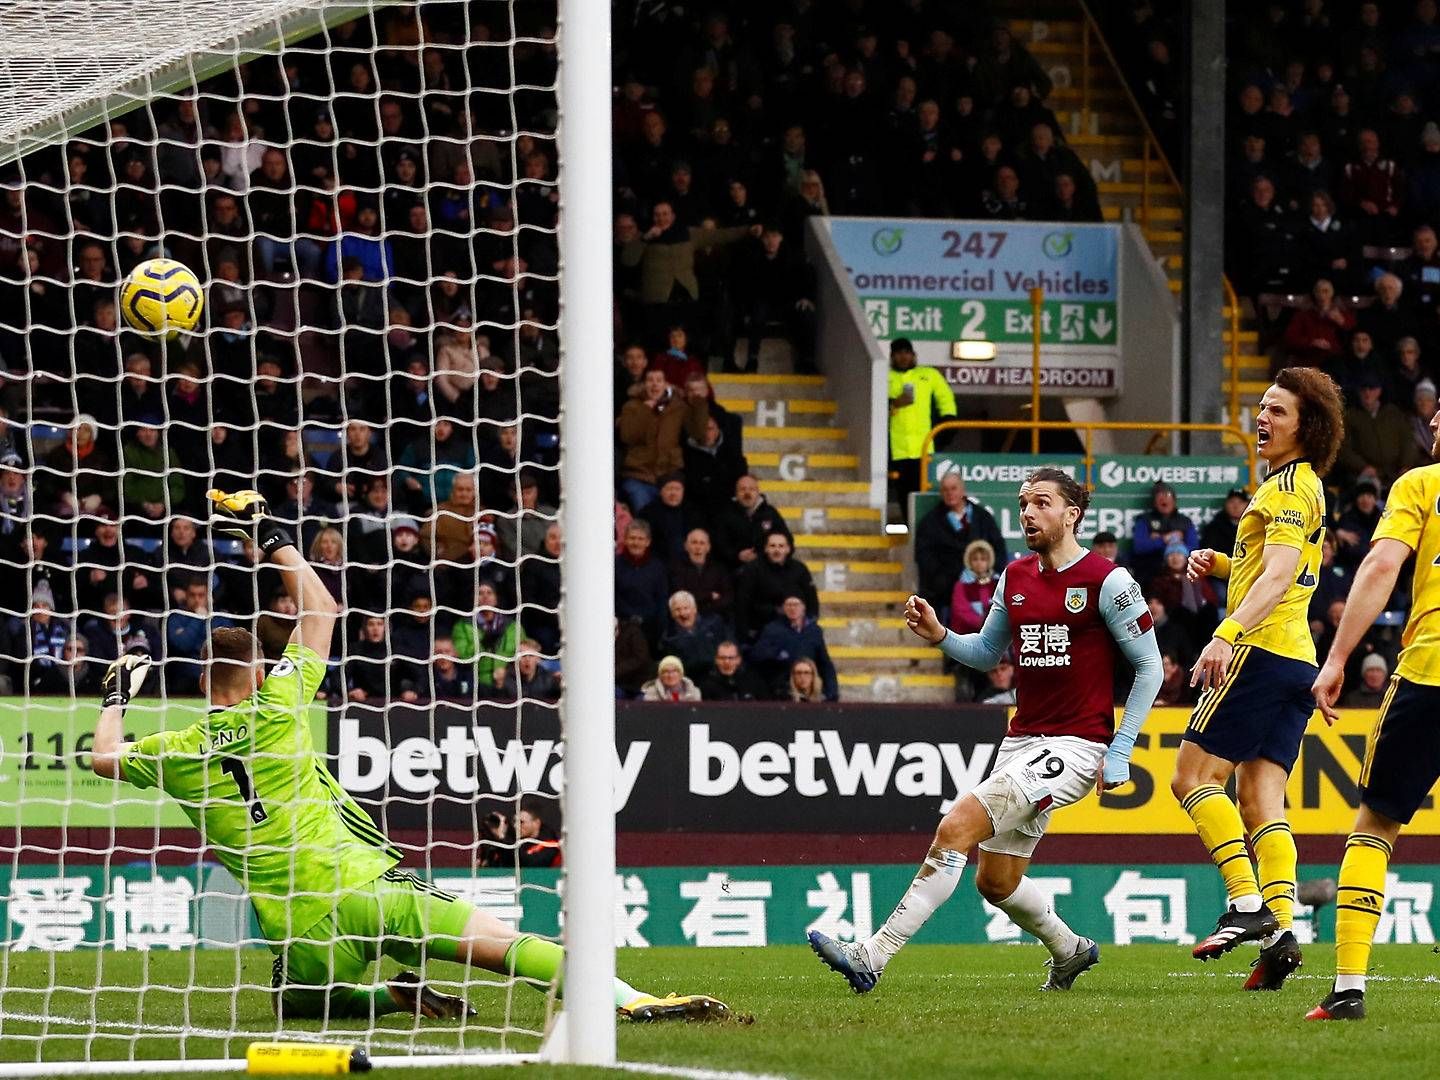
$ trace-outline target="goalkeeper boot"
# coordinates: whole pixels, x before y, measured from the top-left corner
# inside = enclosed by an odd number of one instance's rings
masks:
[[[618,1015],[635,1023],[646,1023],[673,1020],[696,1022],[722,1021],[730,1018],[731,1011],[725,1003],[704,995],[677,995],[672,993],[663,998],[642,994],[616,1010]]]
[[[1322,1002],[1306,1014],[1306,1020],[1358,1020],[1365,1019],[1364,990],[1337,991],[1332,989]]]
[[[1039,988],[1043,991],[1066,991],[1071,989],[1077,977],[1100,962],[1100,951],[1097,943],[1090,939],[1081,937],[1072,956],[1062,961],[1052,959],[1046,962],[1049,972],[1045,983]]]
[[[386,988],[393,1002],[403,1011],[422,1016],[427,1019],[451,1020],[477,1016],[477,1011],[462,997],[443,994],[427,986],[415,972],[400,972],[386,983]]]
[[[1257,959],[1252,963],[1252,971],[1244,985],[1244,990],[1280,990],[1287,977],[1302,966],[1302,953],[1294,934],[1287,930],[1272,944],[1262,948]]]
[[[846,943],[838,942],[817,931],[810,931],[808,938],[810,947],[827,967],[843,976],[856,994],[864,994],[875,988],[882,972],[872,969],[862,946],[857,943]]]
[[[1192,956],[1203,961],[1217,958],[1244,942],[1260,940],[1278,932],[1280,928],[1278,921],[1272,912],[1263,903],[1257,911],[1243,912],[1231,907],[1221,916],[1211,934],[1194,948]]]

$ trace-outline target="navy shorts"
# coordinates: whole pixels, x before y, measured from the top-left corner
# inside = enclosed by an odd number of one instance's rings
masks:
[[[1279,656],[1260,647],[1237,645],[1223,685],[1204,691],[1193,712],[1183,738],[1215,756],[1236,764],[1261,758],[1272,761],[1289,771],[1298,756],[1301,740],[1315,707],[1311,689],[1319,669],[1312,663]]]
[[[1417,810],[1422,808],[1440,776],[1440,687],[1414,683],[1394,675],[1367,743],[1360,776],[1361,803],[1370,809],[1398,823],[1408,824]]]

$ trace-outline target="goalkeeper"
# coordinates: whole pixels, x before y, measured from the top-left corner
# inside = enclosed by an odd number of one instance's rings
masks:
[[[398,866],[402,856],[330,774],[312,743],[305,715],[323,677],[338,606],[256,492],[209,492],[219,531],[252,540],[280,574],[301,615],[279,662],[266,674],[258,641],[247,629],[215,628],[203,658],[201,687],[212,707],[206,717],[186,729],[123,741],[123,708],[140,689],[152,660],[143,654],[129,653],[111,664],[104,681],[104,705],[94,736],[93,768],[97,774],[145,788],[159,786],[179,803],[221,863],[235,876],[251,899],[264,937],[273,951],[273,1004],[283,1018],[367,1018],[401,1011],[446,1020],[474,1014],[465,999],[438,993],[407,970],[381,986],[363,982],[378,954],[415,966],[428,956],[520,977],[545,988],[559,980],[564,956],[560,945],[513,929]],[[615,980],[615,1003],[620,1016],[637,1021],[722,1018],[729,1013],[725,1004],[704,996],[655,998]]]

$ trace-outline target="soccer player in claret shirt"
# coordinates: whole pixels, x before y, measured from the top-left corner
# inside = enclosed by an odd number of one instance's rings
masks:
[[[522,933],[397,866],[403,857],[331,775],[312,745],[306,714],[322,680],[339,607],[256,492],[210,492],[217,530],[252,540],[278,570],[301,615],[281,660],[266,673],[256,637],[242,628],[216,628],[209,640],[201,684],[212,706],[207,716],[188,728],[123,741],[123,708],[142,686],[151,658],[129,653],[112,664],[105,678],[104,707],[94,734],[93,767],[97,774],[142,787],[160,787],[180,804],[218,860],[236,877],[250,898],[273,954],[273,1004],[282,1018],[368,1018],[398,1012],[447,1020],[475,1014],[464,998],[438,993],[408,971],[379,986],[361,982],[380,954],[412,965],[432,957],[519,977],[545,988],[559,980],[564,950],[553,942]],[[725,1004],[704,996],[655,998],[615,979],[616,1011],[628,1020],[719,1019],[729,1014]]]
[[[1248,990],[1277,990],[1303,960],[1291,927],[1296,885],[1297,851],[1285,811],[1286,784],[1314,706],[1309,689],[1316,675],[1315,650],[1306,614],[1320,569],[1325,526],[1323,478],[1334,461],[1343,437],[1342,401],[1333,379],[1314,368],[1283,368],[1262,397],[1256,423],[1257,451],[1269,468],[1241,518],[1232,556],[1204,548],[1191,553],[1188,570],[1192,580],[1207,575],[1229,579],[1228,612],[1192,669],[1191,684],[1203,687],[1177,754],[1172,789],[1223,876],[1229,903],[1212,933],[1195,947],[1192,954],[1203,961],[1218,957],[1245,941],[1259,940],[1262,950],[1244,987]],[[1237,780],[1238,809],[1224,789],[1232,774]],[[1247,833],[1255,864],[1246,848]]]
[[[889,961],[953,893],[972,846],[980,845],[975,886],[984,897],[1044,944],[1051,954],[1044,990],[1068,990],[1080,974],[1099,961],[1099,946],[1069,928],[1025,871],[1055,809],[1080,801],[1093,787],[1103,791],[1127,783],[1134,740],[1162,683],[1162,666],[1151,619],[1139,588],[1128,571],[1080,546],[1077,535],[1089,493],[1062,470],[1046,467],[1032,471],[1019,491],[1020,517],[1030,555],[1012,561],[1001,575],[980,632],[961,636],[944,628],[925,599],[913,595],[907,602],[906,619],[912,631],[963,665],[987,672],[1011,649],[1016,663],[1017,707],[989,778],[957,801],[940,823],[928,854],[900,903],[879,930],[864,942],[841,944],[815,931],[808,935],[812,949],[859,994],[873,989]],[[1113,671],[1119,653],[1134,666],[1135,676],[1118,730],[1115,725]]]
[[[1362,1019],[1365,1015],[1364,997],[1371,946],[1383,908],[1389,858],[1402,826],[1409,823],[1440,778],[1440,463],[1405,472],[1392,486],[1369,550],[1357,573],[1335,639],[1313,686],[1314,697],[1328,724],[1334,722],[1347,659],[1392,595],[1398,576],[1413,551],[1415,557],[1410,614],[1402,634],[1402,651],[1366,746],[1359,779],[1360,809],[1346,845],[1338,882],[1336,929],[1336,978],[1331,992],[1306,1017],[1313,1020]],[[1440,415],[1431,418],[1432,458],[1440,458]]]

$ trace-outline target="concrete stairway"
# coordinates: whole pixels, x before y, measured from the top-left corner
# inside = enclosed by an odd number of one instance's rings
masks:
[[[952,701],[953,680],[942,672],[939,653],[919,642],[904,626],[903,549],[909,538],[884,534],[881,511],[868,506],[868,485],[858,479],[858,459],[845,451],[846,430],[838,425],[836,404],[829,399],[823,375],[764,374],[710,375],[719,402],[745,419],[744,444],[749,463],[768,499],[782,512],[796,537],[796,554],[813,571],[820,597],[823,629],[839,675],[842,700]]]

